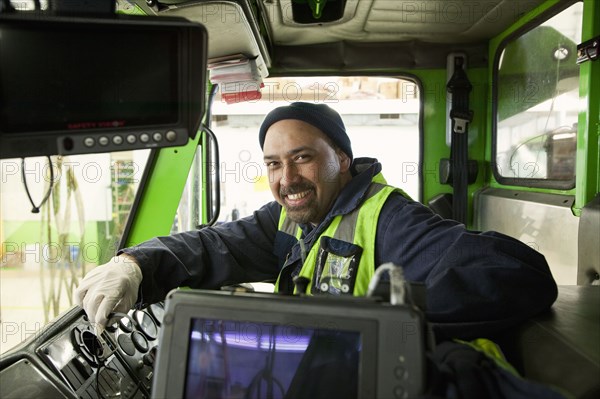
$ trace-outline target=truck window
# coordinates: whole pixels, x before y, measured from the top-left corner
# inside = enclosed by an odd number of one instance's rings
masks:
[[[497,60],[496,68],[496,134],[495,143],[496,177],[501,183],[565,189],[574,187],[579,89],[579,68],[575,61],[577,56],[576,46],[581,40],[582,3],[578,2],[534,28],[507,41]]]
[[[6,159],[0,161],[2,180],[0,194],[0,234],[2,245],[0,249],[0,325],[1,331],[0,354],[33,334],[59,314],[72,306],[72,295],[82,275],[94,267],[109,260],[115,253],[132,207],[150,150],[131,151],[88,155],[50,157],[54,178],[54,190],[39,213],[32,213],[32,207],[24,188],[23,171],[28,190],[35,205],[39,206],[50,184],[50,166],[46,157],[27,158],[24,165],[20,159]]]

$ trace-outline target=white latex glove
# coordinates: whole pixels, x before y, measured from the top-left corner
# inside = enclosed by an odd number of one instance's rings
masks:
[[[126,313],[134,305],[142,279],[141,269],[131,257],[125,255],[121,255],[112,258],[109,262],[93,269],[83,279],[75,292],[75,303],[83,307],[98,336],[102,333],[108,320],[108,315],[112,312],[119,312]]]

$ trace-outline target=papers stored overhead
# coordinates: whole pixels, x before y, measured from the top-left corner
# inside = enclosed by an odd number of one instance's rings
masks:
[[[212,84],[218,84],[222,99],[228,103],[235,103],[245,101],[257,100],[261,98],[261,89],[264,85],[257,68],[255,59],[248,58],[242,54],[228,56],[210,59],[208,61],[209,78]]]

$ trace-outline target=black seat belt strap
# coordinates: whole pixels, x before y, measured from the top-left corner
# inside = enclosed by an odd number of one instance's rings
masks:
[[[451,178],[453,189],[452,211],[453,219],[465,224],[467,223],[468,188],[469,179],[468,156],[468,125],[472,119],[473,113],[469,108],[469,95],[472,89],[472,86],[464,70],[464,58],[460,57],[456,57],[454,61],[454,72],[447,85],[448,92],[452,93],[452,98],[450,115],[452,128],[451,141],[451,150],[450,154],[451,162]]]

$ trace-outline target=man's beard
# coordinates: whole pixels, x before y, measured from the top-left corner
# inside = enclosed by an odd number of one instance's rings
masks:
[[[318,208],[316,200],[316,191],[313,185],[306,183],[301,183],[280,191],[280,195],[283,200],[284,205],[283,205],[286,210],[287,216],[293,221],[300,224],[307,224],[315,221],[318,215]],[[307,203],[300,206],[287,206],[285,199],[287,195],[299,193],[305,191],[311,191],[312,198]]]
[[[298,207],[294,207],[292,208],[285,206],[288,217],[293,221],[299,224],[306,224],[310,223],[316,219],[318,212],[316,208],[309,203],[304,206]]]

